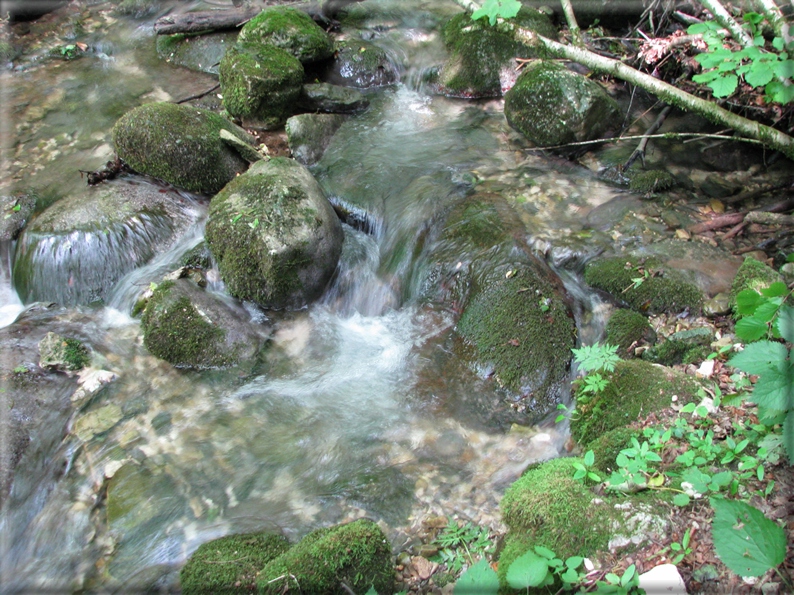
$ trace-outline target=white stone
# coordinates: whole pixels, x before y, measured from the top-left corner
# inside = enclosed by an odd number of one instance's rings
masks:
[[[687,595],[686,586],[676,566],[672,564],[662,564],[639,576],[639,587],[645,590],[647,595]]]

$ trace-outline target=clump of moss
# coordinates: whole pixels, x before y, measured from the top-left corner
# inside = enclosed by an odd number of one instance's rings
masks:
[[[611,345],[615,345],[619,348],[618,353],[622,358],[633,357],[633,347],[645,342],[652,343],[656,342],[656,334],[645,316],[632,310],[620,308],[616,310],[610,317],[606,326],[606,342]]]
[[[609,431],[597,437],[587,445],[588,450],[593,450],[594,456],[594,467],[603,473],[609,473],[616,468],[615,461],[621,450],[631,447],[631,438],[637,435],[637,431],[624,426]]]
[[[736,306],[736,296],[743,290],[751,289],[760,292],[760,290],[766,288],[774,282],[783,281],[782,276],[776,271],[770,267],[752,257],[747,257],[738,270],[731,286],[731,302],[734,310]]]
[[[443,39],[451,57],[439,75],[439,82],[443,93],[453,96],[472,97],[499,96],[503,93],[500,78],[500,70],[511,66],[515,57],[527,59],[546,57],[545,51],[515,41],[510,35],[503,33],[489,24],[488,19],[471,20],[470,15],[462,13],[451,18],[442,29]],[[556,39],[557,33],[549,18],[538,11],[525,7],[519,11],[515,19],[517,25],[537,32],[546,37]]]
[[[571,422],[571,434],[583,448],[587,448],[589,444],[599,436],[613,429],[627,425],[651,413],[670,406],[673,396],[677,395],[677,403],[684,404],[695,400],[699,386],[694,379],[677,371],[640,360],[619,361],[614,371],[605,375],[609,383],[604,390],[594,395],[587,395],[581,391],[581,384],[576,390],[577,405],[575,414]]]
[[[239,42],[252,42],[260,44],[266,44],[277,47],[291,54],[302,63],[308,63],[330,58],[333,53],[333,43],[328,34],[324,31],[304,12],[288,7],[278,7],[267,8],[247,22],[240,31]]]
[[[256,583],[259,594],[277,594],[299,587],[300,592],[318,594],[339,594],[348,592],[365,593],[372,587],[381,595],[390,595],[393,591],[393,569],[389,542],[377,524],[367,519],[361,519],[354,522],[314,531],[286,552],[264,565]]]
[[[637,311],[650,314],[666,313],[677,313],[686,309],[695,312],[700,309],[703,299],[702,292],[693,284],[687,281],[676,271],[664,268],[657,258],[611,257],[589,263],[585,269],[584,278],[589,285],[607,292],[627,302],[631,308]],[[637,285],[633,279],[642,277],[642,282]],[[646,278],[640,268],[650,273]]]
[[[282,536],[263,532],[231,535],[202,544],[193,554],[180,572],[181,592],[185,595],[207,595],[217,593],[231,594],[235,593],[246,594],[255,590],[257,575],[265,565],[289,549],[289,542]]]
[[[79,340],[63,336],[50,332],[39,342],[40,360],[40,366],[68,372],[80,370],[90,363],[91,357],[88,348]]]
[[[202,241],[194,247],[186,252],[180,259],[180,266],[206,270],[212,268],[212,256],[206,242]]]
[[[219,73],[224,108],[233,116],[269,129],[275,128],[283,124],[290,115],[300,95],[304,72],[302,65],[296,58],[279,47],[257,43],[238,43],[227,50],[220,64]]]
[[[674,176],[665,170],[648,170],[636,173],[630,176],[629,188],[635,192],[644,195],[650,195],[656,192],[662,192],[672,188],[675,184],[675,180]]]
[[[679,364],[688,364],[700,361],[709,355],[710,351],[709,347],[700,345],[694,345],[690,342],[672,339],[669,339],[647,350],[642,354],[642,358],[647,361],[667,366],[671,366]]]

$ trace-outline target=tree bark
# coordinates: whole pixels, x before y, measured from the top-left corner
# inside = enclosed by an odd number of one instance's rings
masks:
[[[191,33],[203,31],[239,28],[246,22],[258,14],[262,8],[240,8],[221,10],[200,11],[162,17],[155,22],[154,29],[157,35],[167,35],[179,33]]]

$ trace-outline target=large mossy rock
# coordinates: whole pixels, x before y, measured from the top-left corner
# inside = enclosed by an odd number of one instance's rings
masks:
[[[341,224],[333,209],[308,169],[293,160],[281,157],[255,163],[249,171],[232,181],[212,200],[205,233],[207,243],[218,264],[221,275],[230,293],[238,298],[252,301],[266,308],[301,308],[320,296],[334,272],[341,253],[343,238]]]
[[[331,57],[333,53],[333,44],[330,37],[304,12],[288,7],[272,7],[264,10],[245,24],[240,31],[239,42],[252,42],[274,46],[286,51],[304,64],[323,60]]]
[[[162,59],[176,66],[180,66],[195,71],[218,75],[219,65],[227,50],[235,44],[238,35],[236,31],[221,31],[208,34],[188,34],[158,35],[156,45],[157,54]]]
[[[247,313],[241,308],[234,308],[212,296],[190,279],[183,278],[161,282],[148,301],[141,320],[145,346],[154,355],[167,361],[175,366],[200,369],[229,366],[254,356],[257,352],[262,339],[251,327]]]
[[[298,162],[307,166],[312,165],[318,162],[336,132],[345,120],[345,116],[334,114],[301,114],[288,119],[285,128],[291,153]]]
[[[703,294],[697,286],[687,280],[679,271],[663,265],[662,261],[654,257],[616,256],[592,261],[586,266],[584,274],[585,281],[591,286],[611,294],[617,299],[627,302],[630,307],[636,311],[649,314],[670,313],[678,313],[687,309],[694,313],[699,311],[703,301]],[[639,285],[634,279],[641,279]]]
[[[655,343],[657,337],[647,318],[638,312],[628,309],[619,308],[613,312],[608,321],[605,329],[606,343],[619,347],[618,354],[623,358],[634,357],[633,347],[645,343]]]
[[[372,586],[379,595],[390,595],[393,591],[393,569],[391,547],[385,535],[375,522],[365,519],[361,519],[354,522],[314,531],[305,537],[288,551],[265,565],[260,574],[257,582],[259,594],[275,594],[290,591],[300,584],[300,592],[318,595],[346,595],[351,592],[366,593]]]
[[[20,236],[17,246],[13,271],[14,284],[23,302],[52,301],[65,305],[89,304],[105,299],[111,289],[122,276],[167,249],[198,215],[175,190],[146,182],[121,179],[86,188],[79,195],[61,199],[35,218]]]
[[[399,81],[399,72],[383,49],[371,43],[360,40],[349,40],[338,42],[335,46],[335,56],[333,61],[326,70],[324,77],[328,82],[338,85],[359,88],[377,87],[393,84]]]
[[[576,395],[577,399],[576,412],[571,421],[571,434],[583,448],[587,448],[590,442],[605,433],[616,428],[628,425],[649,414],[675,404],[683,405],[696,399],[700,385],[694,378],[672,369],[640,360],[619,361],[613,372],[604,375],[608,382],[605,389],[593,396],[582,392],[582,384],[577,388]]]
[[[289,543],[283,536],[265,532],[229,535],[203,544],[194,552],[180,572],[180,586],[183,595],[207,595],[216,593],[233,594],[248,594],[255,590],[257,575],[265,565],[289,549]]]
[[[253,144],[253,139],[243,130],[215,113],[204,109],[162,102],[147,104],[134,109],[124,115],[114,126],[112,136],[118,156],[137,172],[156,177],[183,189],[194,192],[213,194],[238,174],[246,170],[248,163],[227,143],[221,139],[220,131],[225,130],[244,141]]]
[[[621,120],[617,103],[597,83],[554,62],[542,60],[527,65],[512,88],[505,95],[504,113],[510,126],[520,132],[536,146],[548,147],[602,138]]]
[[[239,43],[229,49],[220,64],[219,73],[224,106],[231,115],[242,120],[244,126],[273,129],[282,125],[291,114],[301,93],[304,72],[301,63],[292,55],[279,47],[257,43]]]
[[[439,73],[438,86],[441,93],[448,96],[472,98],[501,96],[512,84],[515,76],[515,57],[527,59],[545,57],[539,50],[515,41],[510,35],[499,31],[489,24],[487,17],[473,21],[467,12],[455,16],[446,23],[442,31],[444,42],[449,52],[449,57]],[[552,39],[557,39],[556,30],[547,16],[533,9],[522,8],[514,19],[516,24]]]

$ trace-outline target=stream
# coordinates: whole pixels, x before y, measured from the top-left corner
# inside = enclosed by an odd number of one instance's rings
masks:
[[[594,223],[625,212],[637,199],[572,163],[521,150],[521,138],[506,125],[500,100],[471,102],[434,96],[423,85],[423,72],[444,57],[437,24],[457,10],[451,2],[368,0],[374,16],[361,27],[389,53],[402,74],[400,84],[368,91],[370,109],[346,121],[313,172],[328,196],[342,203],[361,193],[377,196],[378,215],[361,229],[345,226],[345,242],[340,267],[321,301],[279,319],[267,357],[252,366],[200,372],[179,370],[147,353],[138,321],[129,314],[141,291],[173,269],[183,253],[202,240],[207,198],[184,195],[191,223],[172,249],[121,278],[101,306],[66,308],[58,320],[80,325],[94,352],[92,368],[111,371],[117,378],[70,415],[66,439],[55,424],[36,438],[53,448],[31,450],[21,462],[0,522],[0,569],[3,594],[37,591],[122,592],[150,588],[175,589],[179,568],[201,543],[234,532],[276,530],[295,540],[313,529],[366,516],[380,522],[397,552],[412,542],[424,519],[437,514],[502,530],[497,504],[506,487],[531,463],[561,454],[568,430],[549,418],[534,426],[494,427],[453,405],[454,417],[436,403],[467,402],[501,395],[481,370],[442,369],[438,378],[428,378],[429,364],[455,325],[454,317],[420,302],[423,260],[414,256],[444,196],[463,195],[476,183],[479,190],[501,193],[517,211],[526,229],[525,241],[557,271],[573,300],[580,341],[598,340],[603,328],[603,305],[585,289],[576,272],[581,263],[612,243],[606,226],[593,230]],[[152,23],[170,7],[206,8],[209,3],[163,1],[159,12],[138,20],[114,16],[100,3],[55,23],[52,33],[39,33],[43,45],[13,71],[3,71],[4,94],[12,97],[13,146],[9,172],[18,186],[37,192],[39,211],[86,184],[78,170],[95,170],[114,156],[109,131],[124,112],[145,102],[175,100],[213,86],[214,77],[172,66],[157,58]],[[37,314],[26,312],[11,283],[12,245],[0,249],[0,326],[11,325],[19,314],[35,327]],[[45,58],[49,46],[76,39],[89,45],[84,57],[71,62]],[[111,427],[92,432],[89,421],[100,411],[112,417]],[[246,304],[253,325],[268,321],[268,313]],[[209,289],[230,300],[218,278]]]

